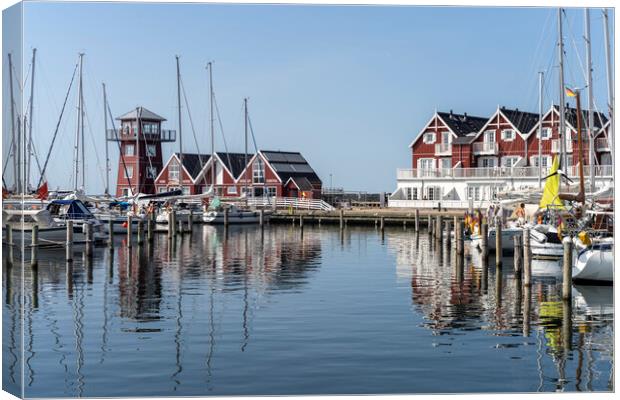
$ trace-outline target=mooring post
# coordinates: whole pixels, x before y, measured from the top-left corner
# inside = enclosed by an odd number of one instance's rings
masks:
[[[174,227],[175,229],[174,220],[174,216],[172,211],[171,210],[168,214],[168,239],[171,240],[174,234]]]
[[[138,245],[142,245],[143,243],[143,222],[140,218],[140,220],[138,220],[137,233],[137,241]]]
[[[419,230],[419,209],[416,208],[415,210],[415,214],[414,219],[415,231],[418,232]]]
[[[455,247],[458,247],[458,236],[459,220],[458,216],[454,216],[453,219],[454,231]]]
[[[189,213],[188,217],[188,221],[189,233],[192,234],[193,230],[193,210],[190,210]]]
[[[259,224],[262,229],[264,226],[264,211],[265,210],[261,209],[259,211]]]
[[[69,220],[68,219],[66,226],[66,261],[72,261],[73,259],[73,221]]]
[[[524,277],[523,279],[523,283],[525,287],[529,287],[531,284],[531,260],[530,237],[530,229],[526,227],[523,231],[523,273]]]
[[[573,243],[571,238],[567,236],[562,240],[564,253],[563,254],[563,270],[562,293],[562,297],[565,301],[571,298],[572,276],[573,252]]]
[[[92,257],[93,245],[93,236],[92,225],[89,223],[85,222],[84,227],[84,232],[86,241],[85,248],[85,255],[88,259],[88,257]]]
[[[147,239],[149,243],[152,243],[153,239],[153,214],[148,214],[147,225]]]
[[[436,218],[436,231],[435,236],[436,234],[436,240],[439,242],[441,242],[443,238],[442,239],[443,231],[443,219],[441,215],[438,215]]]
[[[530,333],[530,325],[531,303],[531,287],[524,284],[523,296],[523,322],[522,333],[524,337],[528,337]]]
[[[430,213],[429,213],[427,217],[427,221],[428,231],[429,235],[433,235],[433,230],[432,217]]]
[[[133,216],[129,215],[127,217],[127,247],[132,247],[132,217]]]
[[[563,299],[562,316],[562,339],[563,347],[565,352],[570,352],[572,345],[572,299],[568,298]],[[571,243],[572,246],[572,240]]]
[[[339,210],[339,215],[340,229],[343,229],[344,227],[344,210],[342,209]]]
[[[113,241],[114,231],[114,227],[113,229],[114,223],[112,217],[110,217],[110,218],[108,221],[108,246],[112,248],[114,245]]]
[[[501,266],[502,264],[503,249],[502,248],[502,227],[501,222],[497,221],[495,225],[495,232],[496,234],[495,239],[496,251],[495,249],[496,259],[496,266]]]
[[[520,278],[521,277],[522,269],[523,250],[522,249],[522,236],[516,235],[513,237],[514,243],[514,271],[516,275]]]
[[[177,218],[176,211],[174,210],[171,211],[172,217],[172,235],[173,239],[176,239],[178,232],[177,222]]]
[[[8,247],[9,255],[9,262],[10,266],[12,266],[14,259],[14,247],[13,236],[13,232],[12,228],[10,224],[6,224],[5,227],[6,235],[6,239]]]
[[[304,223],[304,218],[303,214],[300,214],[299,223],[299,227],[303,229]]]
[[[385,227],[385,221],[384,216],[381,216],[380,219],[380,230],[383,231],[384,231]]]
[[[32,232],[31,255],[31,267],[35,269],[38,265],[38,258],[39,236],[39,229],[38,225],[34,225],[32,228]]]
[[[449,250],[451,239],[452,241],[451,234],[452,229],[451,226],[451,222],[449,219],[445,221],[444,225],[446,240],[448,248]]]
[[[229,224],[229,210],[230,209],[226,208],[224,210],[224,224],[225,228],[227,228]]]
[[[482,223],[480,233],[481,249],[483,260],[484,258],[485,260],[488,255],[488,225],[485,221],[485,223]]]
[[[458,242],[457,244],[458,254],[461,258],[464,257],[464,221],[459,221],[458,226]]]

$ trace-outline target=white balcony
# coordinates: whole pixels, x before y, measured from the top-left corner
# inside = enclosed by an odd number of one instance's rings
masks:
[[[552,153],[560,153],[561,149],[561,140],[559,139],[553,139],[551,145],[551,149]],[[572,141],[570,140],[565,143],[567,144],[566,149],[567,152],[572,152],[573,150]]]
[[[606,138],[596,138],[595,141],[595,147],[596,151],[601,152],[607,152],[611,151],[611,150],[608,139]]]
[[[476,155],[497,155],[498,153],[498,143],[496,142],[481,142],[477,143],[473,143],[473,153]]]
[[[451,143],[439,143],[435,145],[435,156],[448,156],[452,155],[452,148]]]
[[[426,169],[397,169],[397,180],[401,181],[406,180],[416,180],[437,178],[458,179],[485,178],[536,178],[540,175],[538,167],[494,167],[482,168],[458,168],[440,169],[436,168]],[[598,165],[594,167],[595,169],[595,175],[599,177],[611,177],[613,173],[613,169],[611,165]],[[572,166],[567,169],[568,176],[577,177],[579,173],[578,166]],[[543,168],[542,173],[545,177],[548,173],[548,168]],[[589,165],[584,165],[584,171],[588,171]]]

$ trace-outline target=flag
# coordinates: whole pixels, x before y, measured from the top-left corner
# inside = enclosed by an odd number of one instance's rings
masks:
[[[566,86],[565,91],[566,95],[570,97],[575,97],[577,96],[577,92],[567,87]]]
[[[43,200],[47,200],[49,194],[47,181],[46,183],[45,181],[37,190],[35,196],[37,198]]]

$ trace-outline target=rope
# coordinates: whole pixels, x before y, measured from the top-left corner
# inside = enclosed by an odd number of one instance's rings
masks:
[[[127,165],[126,165],[124,157],[118,135],[118,131],[115,125],[114,121],[108,101],[105,105],[107,109],[108,113],[113,129],[115,137],[115,140],[117,143],[121,160],[129,188],[132,194],[133,190],[132,188],[130,179],[128,175]],[[107,131],[106,133],[106,141],[107,139]]]
[[[186,94],[185,89],[182,78],[180,79],[181,87],[181,88],[187,111],[194,140],[198,154],[199,158],[200,168],[201,172],[204,165],[198,142],[194,125]]]
[[[62,119],[67,102],[75,77],[78,67],[78,63],[76,63],[70,83],[61,110],[59,118],[57,122],[51,144],[49,149],[42,169],[41,168],[40,178],[37,187],[40,187],[41,183],[44,178],[46,170],[50,157],[53,147],[57,137],[58,132]]]
[[[217,118],[225,149],[228,163],[228,164],[232,169],[232,164],[230,158],[230,154],[228,150],[227,144],[225,136],[222,122],[218,105],[215,94],[215,91],[213,91],[213,100],[216,111]],[[232,175],[232,171],[230,171],[231,173]],[[237,178],[235,177],[233,176],[233,178]]]

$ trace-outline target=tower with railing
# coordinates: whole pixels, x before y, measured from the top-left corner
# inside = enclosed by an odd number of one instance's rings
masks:
[[[117,118],[120,122],[120,128],[108,129],[107,134],[107,140],[118,143],[119,155],[116,196],[126,196],[139,193],[146,193],[151,194],[155,193],[155,179],[163,167],[162,150],[162,142],[174,142],[176,138],[176,130],[162,129],[161,125],[166,119],[142,107],[136,107],[135,109]]]

